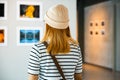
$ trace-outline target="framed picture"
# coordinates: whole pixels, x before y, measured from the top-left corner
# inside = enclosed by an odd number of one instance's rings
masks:
[[[89,25],[87,26],[93,27],[94,25],[94,21],[89,21]]]
[[[95,27],[98,27],[96,28],[100,27],[100,21],[96,19],[94,23]]]
[[[18,1],[17,4],[17,19],[20,20],[24,20],[28,21],[33,20],[31,21],[36,20],[42,21],[42,6],[41,2],[34,2],[36,1],[32,2],[22,1]]]
[[[43,28],[41,27],[17,27],[17,45],[23,46],[26,45],[34,45],[32,44],[37,43],[41,40],[43,33]]]
[[[106,26],[105,23],[106,25],[105,20],[102,20],[101,22],[101,26],[104,27]]]
[[[7,18],[7,2],[5,1],[0,0],[0,20],[6,20]]]
[[[6,46],[7,44],[7,28],[5,27],[0,26],[0,46]]]

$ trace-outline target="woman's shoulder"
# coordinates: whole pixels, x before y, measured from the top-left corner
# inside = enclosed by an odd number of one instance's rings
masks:
[[[70,46],[75,47],[79,47],[79,44],[71,43],[70,42]]]
[[[70,45],[71,50],[80,51],[81,51],[81,49],[79,45],[80,44],[76,44],[72,43]]]
[[[37,43],[36,43],[32,46],[35,47],[40,48],[45,47],[43,42],[39,42]]]

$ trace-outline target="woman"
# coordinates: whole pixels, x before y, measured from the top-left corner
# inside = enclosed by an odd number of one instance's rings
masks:
[[[64,5],[60,4],[59,4],[52,7],[47,11],[45,16],[46,30],[43,38],[41,42],[37,44],[34,45],[31,50],[29,60],[28,68],[29,78],[28,80],[62,80],[62,78],[55,65],[55,64],[52,59],[50,55],[50,51],[51,53],[51,55],[55,55],[60,66],[61,67],[66,79],[67,80],[81,80],[82,66],[82,58],[80,48],[78,44],[75,40],[73,40],[70,34],[69,23],[68,10]],[[47,47],[42,43],[46,41],[48,43],[48,47]]]

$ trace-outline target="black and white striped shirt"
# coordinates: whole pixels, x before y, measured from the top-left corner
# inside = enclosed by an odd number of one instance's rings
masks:
[[[28,65],[28,73],[31,74],[35,74],[39,75],[39,80],[59,80],[63,78],[60,75],[60,74],[57,69],[50,55],[48,54],[50,53],[46,53],[46,46],[42,43],[37,43],[39,44],[35,44],[32,48],[30,52],[29,60]],[[74,74],[77,73],[81,73],[82,71],[82,58],[81,54],[80,47],[73,44],[70,44],[70,52],[67,54],[60,54],[56,55],[57,60],[59,63],[64,73],[66,79],[69,80],[74,80]]]

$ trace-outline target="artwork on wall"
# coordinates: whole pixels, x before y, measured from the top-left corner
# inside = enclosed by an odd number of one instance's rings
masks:
[[[0,26],[0,46],[6,46],[7,44],[7,28],[5,27]]]
[[[87,63],[93,64],[104,67],[112,69],[114,68],[114,55],[113,57],[114,51],[114,28],[115,30],[114,25],[114,15],[113,17],[114,13],[113,14],[114,10],[114,5],[112,1],[107,1],[105,2],[104,2],[93,5],[87,7],[86,6],[84,10],[85,10],[84,14],[85,19],[84,24],[85,25],[84,28],[85,31],[84,32],[85,36],[84,34],[84,50],[85,48],[84,52],[85,60],[83,60]]]
[[[105,30],[101,30],[101,35],[105,35]]]
[[[43,30],[42,27],[18,27],[17,30],[17,45],[29,45],[39,42],[41,39],[43,34]]]
[[[105,20],[97,20],[95,21],[90,21],[88,25],[90,30],[89,31],[90,35],[94,35],[92,34],[97,35],[103,35],[101,36],[105,35]]]
[[[105,22],[103,21],[101,21],[101,26],[105,26]]]
[[[93,31],[90,31],[90,35],[93,35]]]
[[[34,2],[36,1],[32,2],[22,1],[18,1],[17,4],[17,19],[20,20],[27,20],[28,21],[33,20],[37,20],[41,21],[42,19],[42,4],[39,2]]]
[[[96,30],[95,34],[98,35],[98,32]]]
[[[91,27],[95,26],[94,25],[93,23],[95,22],[91,21],[89,23],[90,28]]]
[[[0,20],[6,20],[7,18],[7,2],[5,1],[0,1]]]

